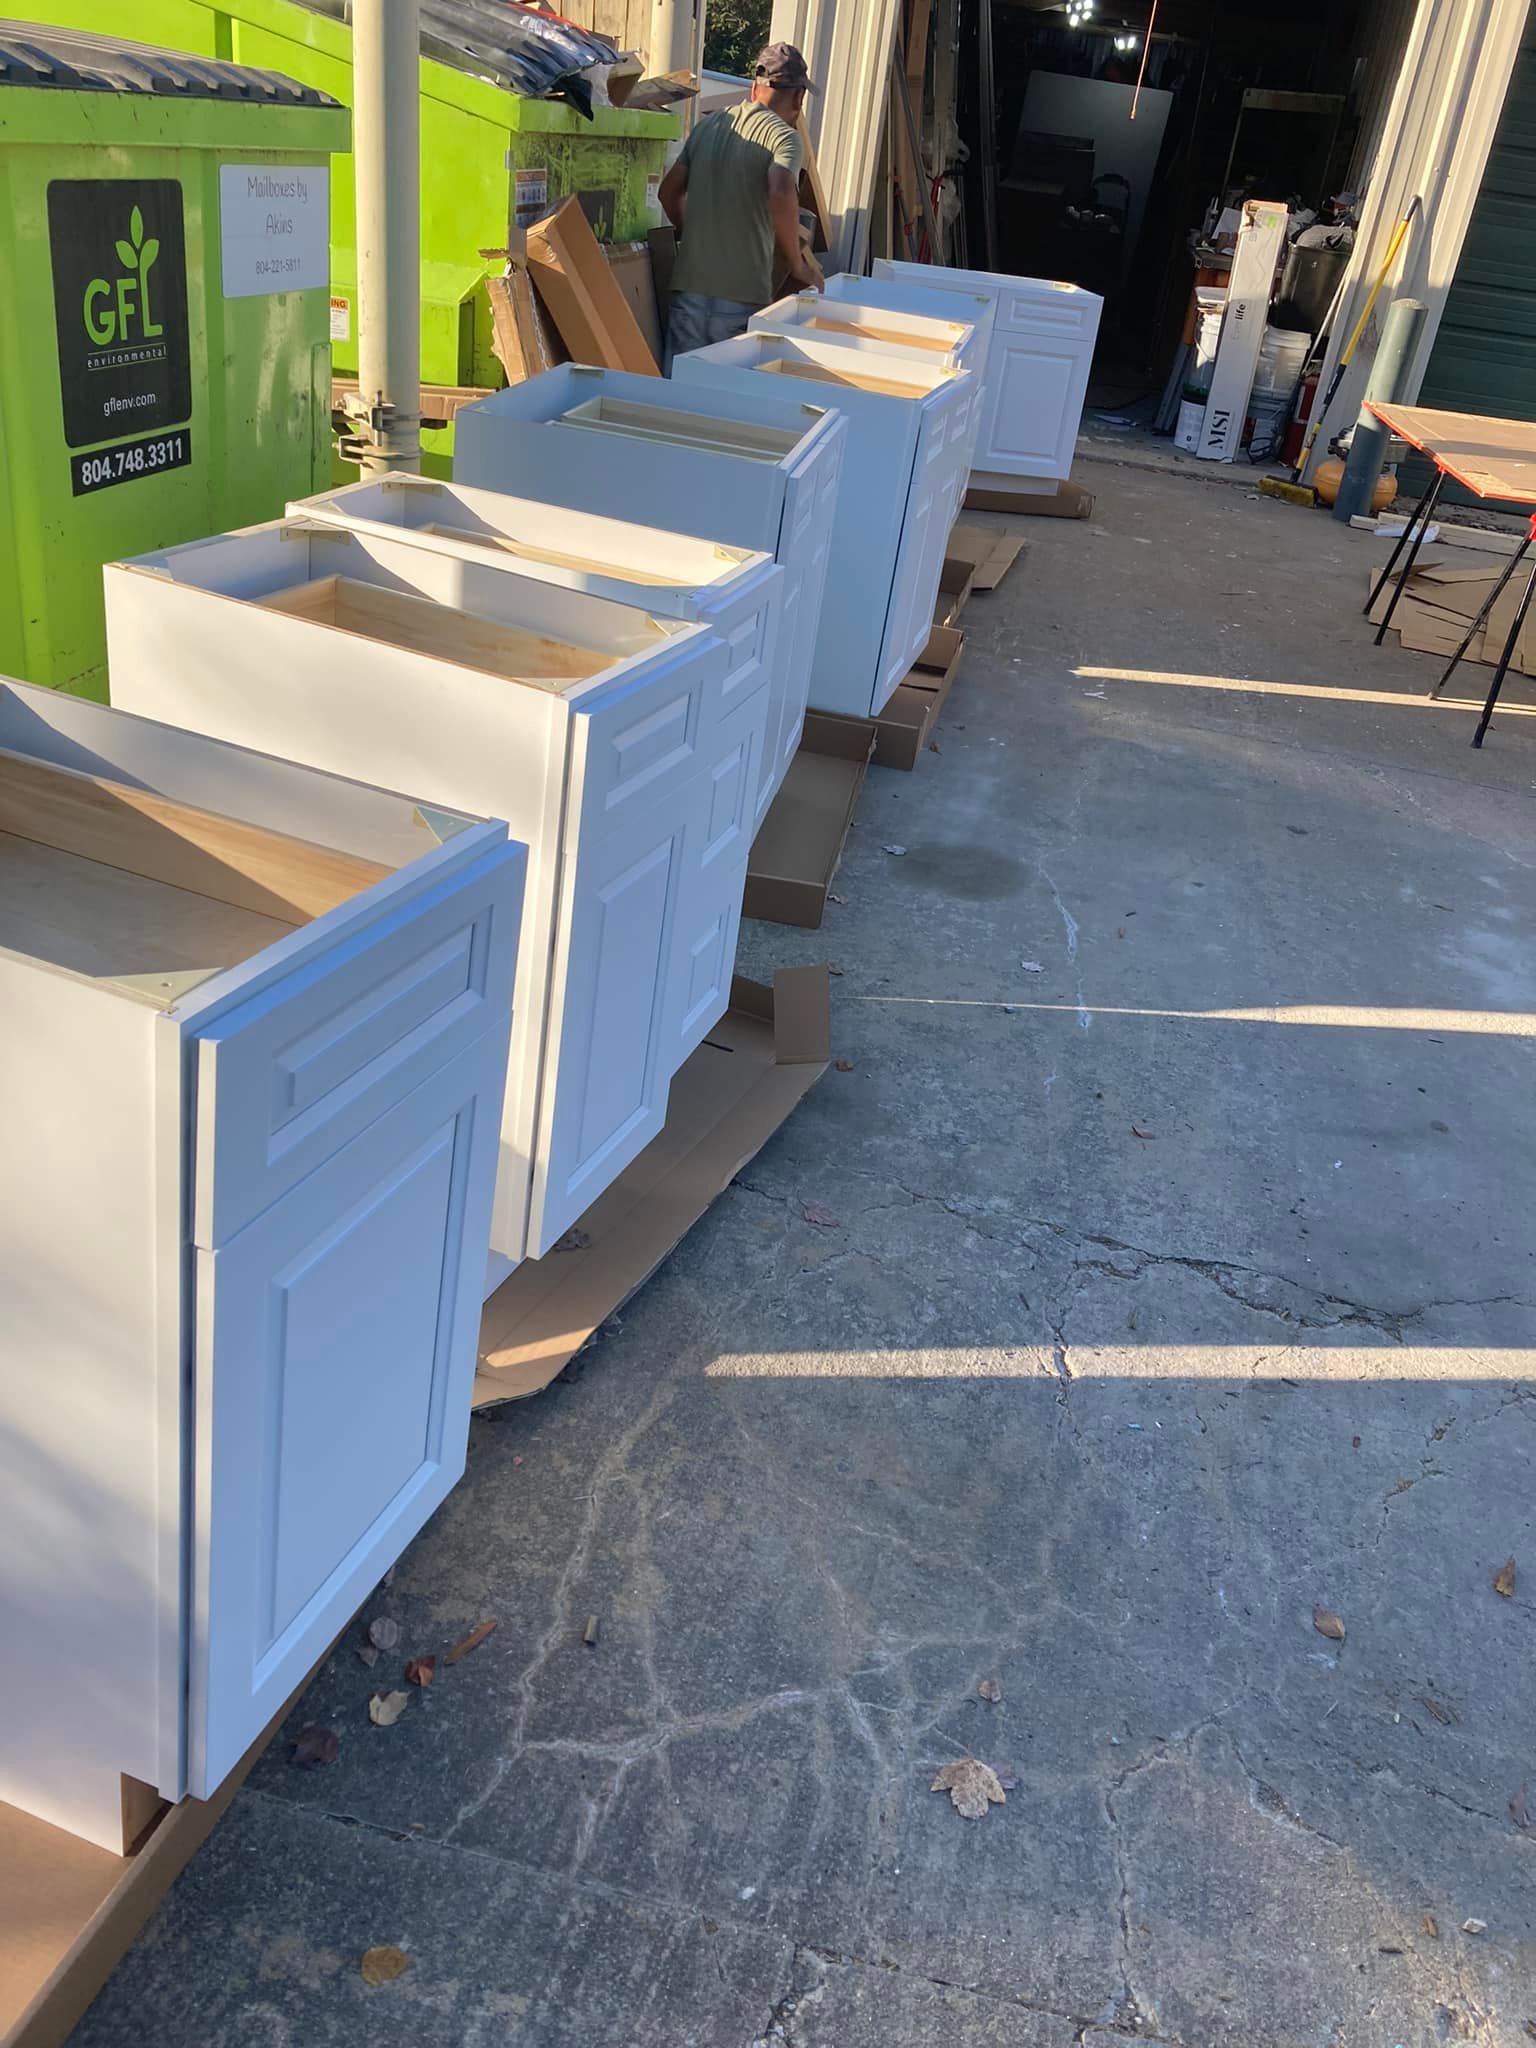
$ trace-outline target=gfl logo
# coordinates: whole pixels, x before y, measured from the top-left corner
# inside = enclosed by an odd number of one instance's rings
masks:
[[[136,204],[131,211],[128,240],[116,239],[115,250],[123,272],[112,281],[94,277],[86,287],[83,303],[84,326],[92,342],[98,346],[158,338],[164,330],[152,318],[149,275],[160,251],[157,238],[145,239],[141,210]]]

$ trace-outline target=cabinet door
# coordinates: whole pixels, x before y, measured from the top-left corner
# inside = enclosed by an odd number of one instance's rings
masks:
[[[1100,300],[1092,294],[1011,291],[1001,287],[987,357],[987,399],[971,463],[977,471],[1064,478],[1070,473],[1097,329]]]
[[[510,1019],[503,1019],[219,1248],[195,1251],[196,1302],[188,1774],[192,1794],[208,1797],[454,1484],[464,1465]]]
[[[846,438],[846,429],[837,421],[836,430],[822,433],[799,459],[786,480],[778,555],[785,574],[780,666],[767,724],[757,804],[757,823],[766,813],[800,744],[822,609]]]
[[[904,525],[891,588],[886,627],[870,710],[877,714],[921,654],[928,641],[946,548],[971,450],[974,378],[966,373],[933,393],[923,406]]]
[[[719,734],[708,769],[690,793],[684,825],[683,869],[674,931],[667,1003],[669,1066],[675,1073],[727,1008],[737,944],[748,857],[755,832],[755,808],[771,694],[766,687],[734,714],[729,727]]]

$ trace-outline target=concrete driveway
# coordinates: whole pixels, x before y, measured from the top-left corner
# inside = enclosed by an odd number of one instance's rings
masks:
[[[441,1652],[484,1618],[499,1628],[384,1730],[367,1722],[379,1676],[345,1648],[293,1716],[340,1732],[338,1761],[303,1772],[277,1742],[76,2033],[82,2048],[352,2048],[398,2042],[416,2048],[1106,2048],[1126,2036],[1196,2048],[1513,2048],[1536,2032],[1536,691],[1514,686],[1481,755],[1466,744],[1486,670],[1430,708],[1430,658],[1372,646],[1358,612],[1371,541],[1246,490],[1089,461],[1092,522],[1022,521],[1030,549],[1005,587],[968,610],[969,654],[932,754],[911,774],[872,772],[824,932],[750,928],[745,965],[832,959],[836,1051],[845,1060],[559,1385],[476,1422],[469,1476],[376,1599],[409,1653]],[[1007,1799],[973,1821],[928,1787],[937,1768],[970,1755],[997,1768]],[[408,1954],[404,1975],[370,1988],[358,1959],[379,1943]]]

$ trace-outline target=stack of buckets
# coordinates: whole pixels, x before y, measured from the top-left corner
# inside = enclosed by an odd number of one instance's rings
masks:
[[[1267,325],[1260,349],[1248,405],[1248,440],[1250,459],[1259,460],[1276,455],[1285,431],[1287,417],[1310,350],[1311,338],[1307,334]],[[1175,445],[1186,452],[1197,453],[1222,321],[1226,293],[1216,288],[1197,289],[1198,315],[1193,361],[1175,427]]]

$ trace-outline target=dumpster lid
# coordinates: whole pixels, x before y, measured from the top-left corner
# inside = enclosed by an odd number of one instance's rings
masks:
[[[611,38],[515,0],[420,0],[420,46],[422,54],[464,74],[483,78],[523,98],[563,98],[590,119],[593,92],[581,73],[594,66],[612,66],[620,54]],[[298,0],[309,11],[346,24],[352,21],[353,0]]]
[[[213,99],[327,108],[341,105],[331,96],[273,71],[175,52],[119,38],[42,26],[0,17],[0,86],[131,93],[177,99]]]

